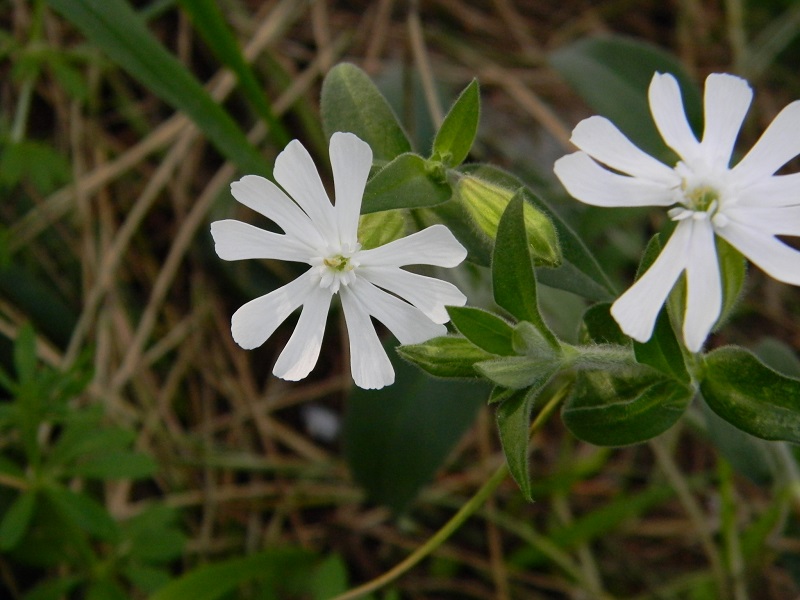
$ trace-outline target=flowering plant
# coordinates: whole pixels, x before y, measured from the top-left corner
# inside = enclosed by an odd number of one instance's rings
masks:
[[[274,177],[288,195],[266,179],[249,176],[231,186],[235,199],[275,221],[285,234],[270,233],[231,219],[212,224],[218,254],[224,259],[263,258],[304,262],[311,267],[293,282],[244,305],[233,315],[233,338],[246,349],[261,345],[296,308],[303,306],[298,325],[272,370],[279,378],[300,379],[316,364],[330,301],[338,292],[350,335],[352,373],[357,386],[376,389],[393,382],[393,370],[368,317],[382,321],[400,342],[398,354],[438,378],[483,380],[491,386],[488,401],[495,406],[499,433],[512,475],[530,498],[527,446],[531,421],[561,406],[562,420],[578,438],[599,445],[625,445],[650,439],[675,424],[695,398],[738,429],[764,439],[800,441],[800,382],[773,371],[747,350],[732,345],[701,352],[710,331],[724,320],[742,289],[745,273],[742,254],[780,281],[800,283],[798,252],[775,236],[799,234],[795,175],[775,175],[775,171],[800,152],[800,102],[783,110],[746,157],[730,167],[735,140],[753,94],[747,82],[737,77],[715,73],[705,82],[705,132],[698,142],[684,113],[679,84],[673,75],[656,73],[650,83],[649,104],[658,132],[678,157],[673,168],[641,151],[605,117],[592,117],[578,124],[571,139],[580,150],[556,161],[555,173],[573,197],[596,206],[666,206],[674,230],[668,238],[656,235],[646,250],[637,282],[619,298],[599,263],[561,218],[528,185],[488,165],[463,165],[477,133],[480,100],[476,81],[465,88],[437,131],[429,157],[415,153],[383,97],[360,69],[343,63],[329,72],[322,90],[322,115],[329,137],[337,204],[331,206],[310,156],[298,141],[291,142],[276,160]],[[467,256],[472,263],[490,266],[494,306],[464,306],[466,297],[452,284],[400,269],[409,264],[455,267]],[[568,343],[552,330],[537,301],[539,281],[583,296],[589,302],[579,343]],[[421,230],[375,248],[363,249],[357,229],[359,211],[375,231],[392,227],[398,212],[412,213]]]

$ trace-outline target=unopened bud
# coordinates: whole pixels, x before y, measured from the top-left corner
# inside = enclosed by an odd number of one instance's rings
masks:
[[[496,237],[500,219],[515,191],[473,176],[468,175],[461,178],[457,184],[456,195],[473,222],[481,232],[493,239]],[[542,266],[558,266],[561,261],[561,254],[556,231],[548,216],[526,201],[524,208],[524,218],[530,252],[535,264]]]

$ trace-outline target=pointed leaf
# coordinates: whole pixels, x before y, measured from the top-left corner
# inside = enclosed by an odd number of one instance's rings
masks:
[[[74,25],[95,45],[151,91],[174,108],[183,112],[200,128],[221,153],[237,165],[244,173],[268,174],[269,170],[262,156],[252,145],[232,118],[208,93],[185,66],[152,35],[139,15],[123,0],[48,0],[48,4]]]
[[[451,306],[447,308],[451,321],[461,334],[465,336],[470,342],[489,353],[506,356],[510,356],[515,353],[512,343],[513,328],[507,321],[492,313],[478,308]]]
[[[629,343],[629,339],[621,330],[616,322],[610,314],[611,302],[605,302],[596,304],[587,309],[583,316],[583,322],[586,336],[588,341],[600,344],[608,344],[625,345]]]
[[[419,344],[397,346],[397,353],[406,360],[413,363],[431,375],[438,377],[451,378],[476,378],[480,376],[474,367],[475,363],[492,358],[493,355],[478,347],[464,337],[458,336],[441,336]]]
[[[152,458],[144,454],[135,452],[119,450],[85,457],[64,471],[69,475],[97,479],[140,479],[150,476],[157,470],[158,466]]]
[[[27,530],[36,507],[36,493],[32,491],[25,491],[19,495],[7,509],[0,520],[0,551],[6,552],[12,549],[18,542]]]
[[[227,26],[224,14],[215,0],[180,0],[181,8],[190,15],[193,23],[216,56],[220,60],[235,73],[243,93],[254,109],[269,127],[270,132],[277,146],[284,147],[290,142],[291,138],[282,124],[275,116],[256,75],[242,53],[233,31]]]
[[[492,276],[494,297],[497,304],[519,320],[532,322],[555,349],[559,347],[558,342],[540,315],[537,298],[536,280],[528,248],[523,209],[524,197],[519,193],[510,201],[499,223],[492,261]]]
[[[520,488],[525,498],[529,501],[533,501],[531,483],[529,471],[529,432],[533,413],[536,406],[539,394],[549,379],[544,377],[534,383],[530,388],[517,391],[509,398],[505,400],[497,407],[496,418],[500,440],[512,476]]]
[[[393,209],[415,208],[433,206],[447,201],[453,195],[450,186],[440,181],[429,171],[427,162],[419,155],[408,153],[397,157],[374,175],[367,183],[363,197],[361,213],[365,214]]]
[[[72,524],[103,540],[111,540],[116,538],[118,534],[117,525],[105,508],[90,497],[59,486],[45,488],[45,495],[57,508],[62,518],[72,522]]]
[[[32,326],[28,322],[19,329],[14,346],[14,363],[17,377],[17,381],[21,384],[35,381],[37,360],[36,349],[36,335]]]
[[[522,389],[534,385],[542,379],[548,380],[558,371],[562,364],[560,358],[544,360],[527,356],[510,356],[506,357],[489,359],[475,364],[476,371],[497,385],[512,389]]]
[[[353,64],[343,63],[331,69],[323,81],[320,109],[324,128],[327,138],[337,131],[352,132],[370,145],[376,162],[384,163],[392,160],[401,154],[411,152],[411,145],[387,101],[367,75]]]
[[[471,148],[477,133],[480,115],[480,98],[478,80],[474,78],[471,83],[463,90],[445,117],[442,124],[437,133],[433,143],[433,152],[432,159],[439,160],[449,167],[456,167],[465,160]]]
[[[705,357],[705,368],[700,388],[704,398],[712,410],[718,415],[736,427],[759,438],[770,440],[783,440],[800,443],[800,380],[784,376],[766,366],[753,354],[742,348],[727,346],[713,351]]]
[[[230,597],[242,584],[256,580],[261,581],[263,586],[260,592],[266,597],[286,597],[286,590],[283,584],[290,579],[296,579],[298,575],[307,581],[313,564],[313,555],[306,551],[293,548],[277,549],[273,548],[258,553],[200,566],[175,579],[152,595],[149,600],[214,600]]]
[[[670,322],[666,309],[662,309],[659,315],[651,339],[644,343],[634,341],[634,350],[637,361],[650,366],[685,383],[689,382],[690,378],[686,368],[681,348]]]

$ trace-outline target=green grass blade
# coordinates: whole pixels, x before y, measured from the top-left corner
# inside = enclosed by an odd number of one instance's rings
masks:
[[[284,147],[291,139],[283,125],[275,116],[254,72],[244,57],[232,31],[226,24],[225,18],[215,0],[181,0],[180,5],[190,17],[194,25],[216,57],[233,71],[236,75],[243,93],[254,109],[267,124],[273,139],[278,147]]]
[[[176,109],[185,113],[204,133],[216,148],[243,171],[249,173],[270,174],[265,161],[229,115],[212,98],[180,61],[167,51],[149,31],[140,17],[124,0],[48,0],[48,4],[79,29],[89,41],[101,49],[114,61],[156,95]]]

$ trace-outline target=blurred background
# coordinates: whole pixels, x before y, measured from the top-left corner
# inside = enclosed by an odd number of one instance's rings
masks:
[[[256,351],[243,351],[230,339],[230,316],[241,304],[286,282],[300,271],[281,263],[224,263],[214,253],[208,223],[231,216],[263,227],[265,219],[235,204],[228,184],[249,172],[269,173],[276,155],[295,137],[310,150],[328,183],[327,143],[319,118],[320,83],[331,66],[346,60],[365,70],[392,105],[418,151],[426,156],[443,113],[473,77],[481,82],[482,122],[470,159],[503,167],[522,179],[574,228],[621,290],[630,283],[646,240],[664,224],[665,215],[646,210],[596,210],[568,198],[551,173],[554,160],[570,150],[569,133],[579,120],[597,112],[623,117],[643,111],[652,53],[675,62],[696,96],[708,72],[730,72],[748,78],[756,93],[738,148],[747,149],[782,107],[800,96],[800,4],[790,0],[503,0],[251,1],[0,0],[0,538],[0,597],[32,600],[68,598],[330,598],[383,573],[428,539],[503,462],[485,386],[431,380],[408,365],[397,364],[398,384],[381,392],[352,391],[341,314],[332,312],[320,362],[307,380],[291,384],[270,376],[271,367],[292,331],[293,317]],[[468,523],[428,559],[372,598],[687,598],[788,599],[800,595],[800,480],[793,448],[755,440],[691,411],[681,423],[653,442],[617,450],[575,442],[556,417],[534,439],[531,461],[535,503],[527,504],[510,478]],[[751,268],[746,294],[726,327],[709,344],[740,343],[786,374],[800,375],[800,294]],[[543,287],[541,301],[554,329],[568,341],[577,340],[585,299]],[[466,266],[454,276],[476,306],[491,299],[487,272]],[[644,148],[652,125],[641,121]]]

